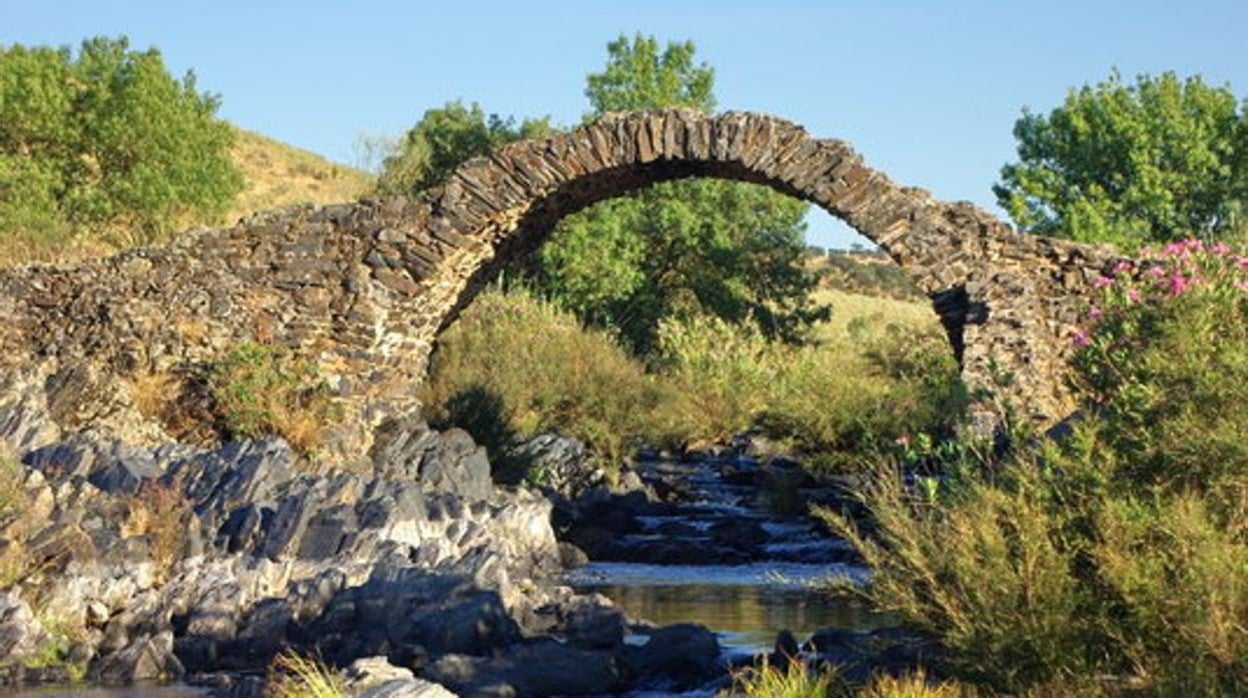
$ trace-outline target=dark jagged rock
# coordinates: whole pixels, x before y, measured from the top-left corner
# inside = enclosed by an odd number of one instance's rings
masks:
[[[627,670],[631,676],[652,680],[657,683],[670,682],[670,687],[680,691],[698,687],[714,678],[720,668],[720,649],[716,636],[703,626],[695,624],[677,624],[652,631],[647,643],[639,647],[629,647],[624,656]]]

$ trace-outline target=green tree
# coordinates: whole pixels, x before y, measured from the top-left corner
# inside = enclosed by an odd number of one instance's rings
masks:
[[[588,321],[617,328],[634,349],[643,354],[653,347],[659,325],[666,318],[708,314],[733,322],[755,321],[770,336],[797,340],[808,323],[821,314],[808,300],[813,281],[802,268],[806,204],[757,185],[706,179],[669,182],[598,204],[562,220],[538,254],[535,278],[540,288]],[[587,121],[609,112],[682,106],[711,112],[715,105],[713,68],[696,62],[693,42],[670,43],[662,49],[654,38],[638,35],[630,39],[622,36],[608,44],[608,60],[603,72],[588,75],[586,93],[592,108]]]
[[[464,105],[462,101],[456,100],[426,111],[419,122],[405,134],[395,151],[383,160],[378,189],[382,194],[393,194],[429,188],[445,181],[458,165],[470,158],[485,154],[509,142],[548,134],[552,130],[548,118],[526,119],[517,126],[514,119],[491,114],[487,116],[478,104]]]
[[[228,125],[215,117],[220,100],[197,90],[193,72],[179,80],[170,75],[158,50],[133,51],[126,38],[100,38],[84,41],[76,55],[68,48],[10,46],[0,48],[0,236],[64,234],[89,227],[126,228],[133,242],[148,242],[162,235],[172,224],[221,216],[241,188],[243,179],[228,155],[233,133]]]
[[[1127,249],[1194,236],[1216,239],[1234,224],[1232,215],[1247,186],[1245,124],[1238,100],[1228,88],[1207,86],[1199,76],[1183,79],[1168,71],[1157,78],[1142,74],[1134,84],[1125,84],[1116,72],[1100,84],[1070,90],[1063,105],[1044,116],[1025,111],[1015,125],[1019,162],[1006,165],[994,190],[999,202],[1020,227],[1039,233],[1090,242],[1113,242]]]

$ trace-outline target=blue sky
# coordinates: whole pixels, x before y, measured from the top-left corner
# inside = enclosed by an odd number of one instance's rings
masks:
[[[1024,106],[1046,111],[1059,103],[1068,87],[1098,81],[1116,66],[1125,77],[1171,69],[1248,92],[1248,2],[835,2],[692,0],[450,2],[235,2],[3,0],[0,4],[0,43],[75,44],[87,36],[127,34],[137,47],[158,46],[173,70],[195,69],[202,88],[222,95],[221,115],[242,126],[349,163],[358,132],[399,134],[427,110],[455,97],[478,101],[487,111],[519,115],[550,115],[559,123],[577,122],[585,110],[584,75],[603,66],[606,42],[620,33],[646,32],[664,40],[693,39],[701,58],[716,67],[719,107],[770,112],[792,119],[816,135],[846,139],[896,181],[929,189],[943,199],[966,199],[994,209],[990,187],[1015,150],[1010,128]],[[854,238],[823,213],[812,216],[809,238],[817,244],[845,244]]]

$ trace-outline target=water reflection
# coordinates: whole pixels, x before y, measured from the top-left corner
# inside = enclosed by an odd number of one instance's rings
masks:
[[[889,625],[887,616],[872,612],[860,603],[813,588],[812,584],[833,574],[865,579],[865,570],[846,566],[765,564],[734,566],[669,566],[620,563],[594,563],[578,571],[568,579],[578,591],[603,593],[631,617],[661,625],[686,622],[700,623],[721,634],[721,642],[736,651],[757,651],[771,647],[779,630],[788,629],[802,641],[817,629],[833,627],[866,630]]]

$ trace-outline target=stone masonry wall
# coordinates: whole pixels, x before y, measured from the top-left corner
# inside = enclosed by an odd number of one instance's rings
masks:
[[[131,379],[151,372],[184,371],[220,356],[243,341],[273,342],[295,348],[322,364],[349,409],[331,441],[345,458],[358,457],[370,448],[372,429],[384,419],[417,409],[416,393],[437,335],[498,269],[539,246],[559,218],[601,200],[668,179],[703,176],[760,183],[820,206],[881,246],[933,300],[971,387],[994,390],[1041,424],[1062,418],[1073,407],[1065,386],[1065,359],[1092,280],[1113,260],[1106,250],[1019,233],[971,204],[937,202],[925,191],[896,185],[840,141],[813,138],[793,123],[766,115],[669,110],[611,115],[565,134],[517,143],[463,164],[443,187],[413,197],[271,212],[244,219],[230,229],[189,232],[168,246],[134,250],[72,268],[31,267],[0,272],[0,433],[28,445],[56,435],[23,431],[24,416],[45,410],[62,430],[85,430],[159,442],[160,428],[136,410]]]

